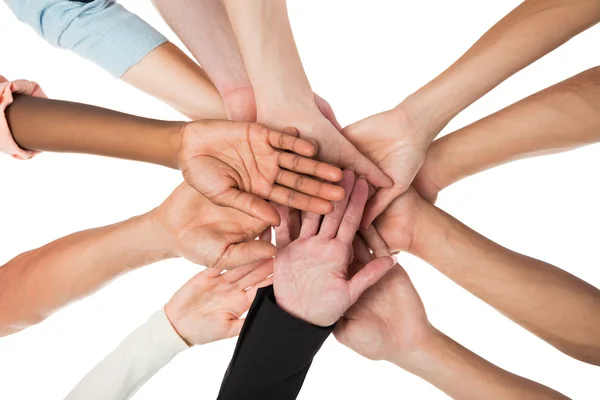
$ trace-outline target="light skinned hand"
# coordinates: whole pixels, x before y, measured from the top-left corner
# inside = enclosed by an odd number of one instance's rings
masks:
[[[381,278],[393,266],[393,259],[388,256],[375,259],[349,280],[348,267],[352,259],[352,242],[358,228],[368,193],[368,185],[363,176],[356,180],[353,172],[346,170],[340,184],[347,194],[344,199],[335,203],[335,211],[321,218],[318,214],[307,213],[303,220],[298,239],[290,234],[289,218],[282,218],[282,224],[275,229],[278,249],[274,262],[274,291],[278,305],[291,315],[318,326],[329,326],[335,323],[350,306],[355,303],[363,292]]]
[[[189,345],[200,345],[239,335],[244,322],[241,317],[250,307],[259,288],[270,285],[272,280],[269,276],[273,273],[273,262],[269,259],[222,273],[219,269],[207,269],[197,274],[177,291],[165,306],[165,312],[169,320],[181,338]]]
[[[380,189],[369,201],[366,207],[361,226],[366,228],[397,197],[407,191],[411,183],[424,162],[429,144],[428,136],[416,130],[408,116],[400,106],[393,109],[377,114],[357,122],[344,128],[342,133],[360,152],[366,156],[393,181],[393,187]]]
[[[338,341],[361,355],[372,360],[397,360],[418,349],[435,332],[429,322],[421,300],[404,269],[396,263],[385,276],[363,293],[359,299],[350,309],[346,311],[336,327],[334,334]],[[361,237],[357,236],[354,242],[354,253],[355,261],[352,272],[358,273],[374,259],[368,247],[373,249],[375,257],[384,257],[390,255],[386,245],[380,237],[373,236],[368,246]]]
[[[217,206],[184,182],[158,207],[151,212],[154,223],[163,240],[165,251],[187,259],[195,263],[220,270],[225,269],[230,269],[274,256],[276,249],[268,240],[253,240],[267,228],[268,224],[233,208]]]
[[[341,180],[342,174],[339,168],[307,158],[315,155],[317,151],[316,144],[299,138],[293,129],[286,134],[270,130],[259,124],[224,121],[198,121],[187,124],[183,129],[179,159],[185,181],[217,205],[232,207],[274,225],[279,225],[279,214],[265,199],[299,209],[322,214],[330,213],[334,208],[330,201],[342,199],[344,194],[340,187],[308,177],[310,176],[335,182]]]

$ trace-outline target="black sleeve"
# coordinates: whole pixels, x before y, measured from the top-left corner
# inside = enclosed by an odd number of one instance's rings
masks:
[[[325,327],[315,326],[291,316],[277,306],[272,285],[259,290],[246,318],[231,361],[222,383],[219,395],[217,400],[291,400],[296,399],[314,357],[335,326]]]

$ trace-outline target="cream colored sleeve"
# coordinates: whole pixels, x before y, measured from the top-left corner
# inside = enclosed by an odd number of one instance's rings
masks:
[[[135,330],[112,352],[108,355],[82,379],[66,398],[65,400],[124,400],[129,399],[157,372],[174,358],[178,354],[188,348],[187,344],[181,339],[172,326],[162,308],[152,315],[147,322]]]

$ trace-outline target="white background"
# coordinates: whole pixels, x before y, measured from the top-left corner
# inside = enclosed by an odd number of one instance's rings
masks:
[[[520,1],[438,0],[406,1],[291,0],[289,8],[295,35],[312,87],[332,104],[343,125],[391,107],[443,70]],[[593,146],[568,153],[513,163],[465,180],[442,192],[438,205],[474,229],[506,247],[552,263],[597,286],[600,282],[598,246],[600,147]],[[154,166],[88,156],[44,154],[27,163],[0,157],[0,264],[25,251],[75,231],[116,222],[156,207],[182,179],[177,172]],[[184,260],[173,260],[144,268],[121,278],[90,297],[64,309],[40,325],[0,340],[0,399],[62,399],[82,376],[155,310],[162,306],[179,286],[200,269]],[[462,344],[505,369],[550,386],[575,399],[599,399],[600,369],[567,357],[513,323],[421,261],[404,254],[400,257],[421,295],[433,324]],[[10,79],[25,78],[38,81],[50,97],[94,104],[134,114],[165,119],[181,119],[174,110],[114,79],[93,65],[65,51],[53,49],[27,27],[17,22],[5,4],[0,4],[0,72]],[[446,399],[445,394],[390,364],[365,360],[330,338],[316,358],[299,399]],[[450,132],[530,94],[600,63],[600,27],[595,27],[507,81],[452,121],[444,133]],[[235,344],[234,339],[189,350],[178,357],[141,389],[136,399],[214,399]],[[123,0],[124,5],[147,20],[179,44],[148,1]]]

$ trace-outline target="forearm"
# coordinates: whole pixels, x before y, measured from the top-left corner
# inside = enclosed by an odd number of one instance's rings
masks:
[[[203,66],[220,93],[226,93],[237,88],[251,86],[247,75],[225,7],[222,0],[206,0],[199,2],[192,0],[154,0],[154,4],[164,19],[178,36],[196,59]]]
[[[68,395],[65,400],[87,400],[91,398],[99,400],[128,400],[155,374],[178,354],[188,348],[185,342],[180,338],[171,325],[163,309],[159,310],[151,316],[147,322],[135,330],[108,355],[86,375]]]
[[[568,150],[600,141],[600,67],[595,67],[524,99],[492,115],[433,142],[429,150],[424,167],[438,188],[442,189],[459,180],[482,171],[514,160]]]
[[[490,363],[467,349],[437,330],[433,331],[429,341],[419,349],[407,355],[391,357],[390,361],[402,368],[422,378],[444,392],[453,399],[462,400],[476,400],[484,398],[489,400],[520,399],[567,399],[563,395],[549,388],[504,370]]]
[[[96,290],[110,280],[125,272],[172,256],[164,246],[163,241],[155,231],[150,213],[117,224],[80,232],[64,237],[38,249],[20,255],[0,268],[0,336],[16,332],[41,321],[59,308]]]
[[[259,122],[264,115],[270,116],[275,115],[282,109],[286,111],[298,108],[304,109],[309,108],[314,111],[318,112],[314,99],[313,93],[305,73],[292,33],[285,0],[262,0],[249,2],[244,0],[224,0],[227,8],[246,68],[255,91]]]
[[[428,262],[445,275],[514,321],[567,354],[588,363],[600,364],[600,291],[582,280],[554,266],[508,250],[480,235],[433,206],[426,206],[415,229],[415,239],[411,252]]]
[[[509,77],[564,43],[576,35],[597,23],[600,19],[600,3],[595,0],[526,0],[482,36],[463,56],[444,72],[408,98],[403,104],[418,116],[414,118],[425,126],[418,126],[433,139],[448,122],[461,111]]]
[[[102,108],[83,104],[19,95],[15,95],[14,101],[6,110],[6,117],[15,141],[24,149],[45,151],[93,154],[152,163],[174,168],[179,168],[177,159],[179,150],[181,131],[185,123],[153,120],[125,114]]]
[[[121,77],[123,81],[152,96],[164,102],[193,120],[206,119],[226,119],[226,113],[221,96],[202,68],[192,60],[176,46],[170,42],[166,42],[150,52],[138,63],[127,70]]]

